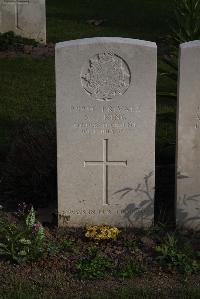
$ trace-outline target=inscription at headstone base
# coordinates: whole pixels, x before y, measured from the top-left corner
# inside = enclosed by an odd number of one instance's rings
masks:
[[[177,158],[177,224],[186,228],[193,229],[200,229],[200,40],[181,44],[180,51],[179,94],[178,125],[178,138],[177,145],[178,143]]]
[[[155,149],[155,140],[156,66],[156,45],[150,42],[120,38],[93,38],[60,43],[56,45],[57,123],[58,187],[58,198],[59,226],[84,226],[88,224],[109,224],[123,227],[130,226],[144,227],[151,225],[153,218],[154,203]]]
[[[2,33],[12,31],[16,34],[27,38],[34,39],[41,43],[46,43],[46,17],[45,0],[0,0],[0,32]]]

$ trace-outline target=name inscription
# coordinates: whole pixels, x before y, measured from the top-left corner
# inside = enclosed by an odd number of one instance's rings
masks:
[[[70,110],[74,117],[73,128],[81,133],[81,135],[93,135],[98,134],[102,135],[115,134],[123,134],[127,130],[131,130],[137,127],[136,119],[137,121],[137,115],[141,115],[141,106],[137,106],[133,107],[120,105],[104,105],[100,107],[99,106],[91,105],[92,106],[71,105]]]

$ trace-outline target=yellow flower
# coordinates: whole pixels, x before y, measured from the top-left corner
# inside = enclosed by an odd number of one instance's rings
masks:
[[[120,232],[120,230],[118,228],[107,225],[101,224],[103,225],[99,225],[91,226],[86,227],[86,231],[85,236],[88,238],[96,240],[104,240],[115,239],[118,235]]]

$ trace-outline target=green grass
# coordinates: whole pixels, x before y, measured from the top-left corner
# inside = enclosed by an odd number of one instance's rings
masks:
[[[43,59],[21,58],[11,59],[0,59],[1,79],[1,105],[0,114],[1,118],[8,118],[14,121],[18,121],[30,119],[34,121],[35,120],[48,119],[54,117],[55,113],[55,89],[54,66],[54,62],[53,58]]]
[[[28,122],[36,123],[42,121],[47,121],[51,120],[55,123],[55,88],[54,65],[54,58],[43,59],[21,58],[6,58],[4,59],[0,59],[0,78],[1,82],[0,89],[0,129],[1,143],[0,152],[4,151],[9,148],[11,140],[15,134],[15,131],[22,125]]]
[[[144,39],[155,40],[165,35],[169,30],[169,26],[171,14],[171,6],[172,0],[163,1],[157,0],[126,0],[122,1],[118,0],[70,0],[66,1],[62,0],[57,0],[55,5],[55,0],[49,0],[47,3],[47,23],[48,41],[60,41],[87,37],[100,36],[119,36]],[[91,19],[96,19],[105,20],[102,26],[88,25],[86,21]]]

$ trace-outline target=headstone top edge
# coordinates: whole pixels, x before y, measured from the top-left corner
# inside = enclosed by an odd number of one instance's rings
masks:
[[[187,42],[180,44],[180,48],[183,49],[195,47],[200,47],[200,40],[196,40],[188,42]]]
[[[95,37],[93,38],[86,38],[73,40],[62,42],[57,43],[56,46],[56,50],[70,46],[74,46],[85,45],[103,43],[111,43],[128,44],[137,46],[141,46],[158,49],[156,43],[153,42],[136,39],[127,38],[115,37]]]

